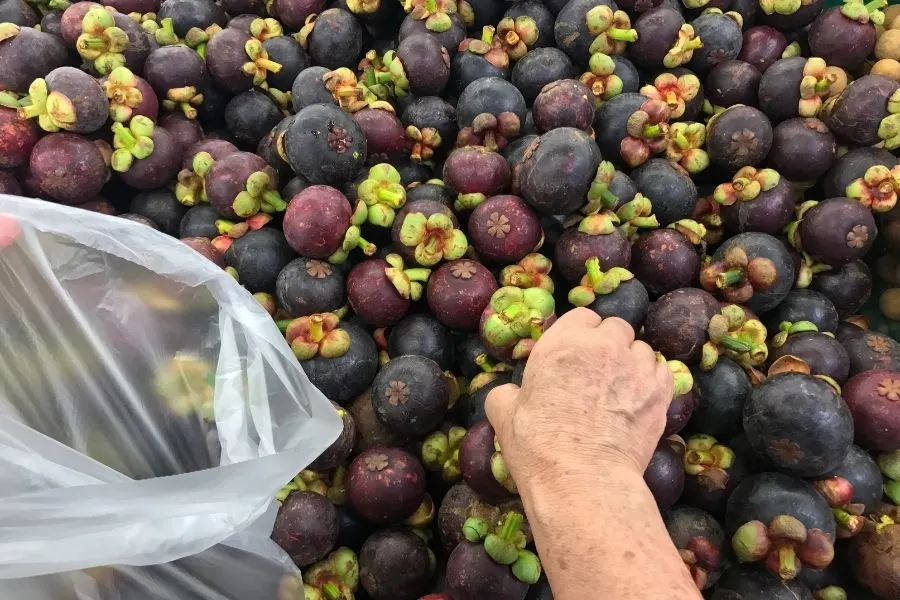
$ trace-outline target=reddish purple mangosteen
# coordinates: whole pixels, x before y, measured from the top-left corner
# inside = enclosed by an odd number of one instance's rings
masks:
[[[32,150],[40,138],[41,132],[36,120],[19,118],[16,111],[0,106],[0,169],[11,169],[21,167],[27,163]]]
[[[422,268],[404,269],[403,259],[398,255],[392,254],[383,259],[371,259],[360,263],[353,268],[347,277],[347,296],[351,307],[357,315],[367,323],[375,327],[388,327],[400,321],[408,312],[411,302],[419,299],[423,291],[423,284],[429,277],[430,271]]]
[[[482,146],[466,146],[455,150],[450,154],[444,164],[443,173],[444,182],[458,192],[456,206],[457,210],[472,209],[489,197],[506,191],[510,183],[511,176],[509,164],[503,156]]]
[[[346,197],[338,190],[332,187],[323,185],[315,185],[306,188],[291,199],[285,212],[283,228],[287,242],[299,255],[317,259],[327,259],[338,253],[344,254],[355,246],[360,246],[371,256],[376,248],[359,237],[359,229],[353,221],[354,211]]]
[[[227,155],[213,163],[206,172],[204,178],[206,192],[210,203],[221,216],[230,219],[250,217],[262,211],[267,213],[284,211],[287,205],[278,192],[277,176],[272,168],[258,155],[247,152],[236,152]]]
[[[843,396],[852,411],[855,430],[855,441],[863,447],[880,452],[890,452],[900,449],[900,372],[887,370],[870,370],[858,374],[851,378],[843,388]]]
[[[96,197],[109,177],[109,170],[99,147],[96,143],[80,135],[67,133],[53,133],[42,138],[34,145],[29,162],[29,172],[39,190],[48,197],[65,204],[78,204]]]
[[[491,503],[501,503],[513,499],[517,494],[516,487],[507,469],[501,453],[497,448],[494,429],[488,421],[483,421],[469,428],[460,445],[459,452],[459,467],[466,484],[485,500]]]
[[[490,270],[481,264],[471,259],[463,259],[446,263],[433,272],[428,281],[426,294],[429,307],[434,316],[445,325],[455,330],[470,331],[477,329],[482,313],[498,287],[497,282]]]
[[[489,198],[475,208],[469,217],[468,226],[469,237],[479,256],[491,263],[510,264],[517,262],[529,254],[538,250],[543,243],[543,233],[540,221],[537,215],[520,197],[512,195],[500,195]]]
[[[415,513],[425,498],[426,492],[426,479],[424,469],[418,459],[401,448],[376,447],[363,452],[354,459],[348,470],[347,495],[350,505],[362,518],[371,523],[380,525],[401,523]]]
[[[631,258],[631,247],[627,239],[618,228],[618,220],[613,213],[603,212],[584,217],[577,226],[566,229],[557,241],[554,264],[562,275],[572,284],[577,284],[585,274],[585,261],[593,257],[599,258],[602,270],[607,271],[614,267],[628,268]]]

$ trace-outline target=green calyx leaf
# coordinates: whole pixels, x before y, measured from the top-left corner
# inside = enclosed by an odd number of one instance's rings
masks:
[[[111,167],[118,172],[126,172],[136,159],[143,159],[149,157],[154,149],[153,137],[154,125],[150,119],[142,115],[138,115],[133,117],[128,125],[117,122],[112,125],[114,151],[111,158]]]
[[[373,166],[369,172],[369,177],[358,186],[358,196],[368,208],[367,220],[371,224],[382,227],[390,227],[393,223],[397,209],[401,208],[406,202],[406,191],[400,180],[400,174],[393,166],[385,163]]]
[[[29,87],[29,95],[20,102],[21,106],[17,110],[19,118],[37,118],[39,126],[46,132],[56,132],[60,130],[71,130],[76,124],[77,120],[74,105],[68,97],[56,91],[49,92],[45,79],[38,78]]]

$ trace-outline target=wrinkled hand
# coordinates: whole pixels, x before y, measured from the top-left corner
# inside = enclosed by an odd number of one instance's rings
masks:
[[[666,412],[673,393],[672,375],[665,364],[657,362],[654,351],[646,343],[634,340],[634,331],[625,321],[617,318],[602,319],[589,309],[579,308],[567,313],[545,332],[532,351],[525,370],[521,388],[510,383],[494,389],[487,398],[486,410],[513,478],[521,485],[540,478],[598,474],[605,468],[627,468],[643,474],[665,426]]]

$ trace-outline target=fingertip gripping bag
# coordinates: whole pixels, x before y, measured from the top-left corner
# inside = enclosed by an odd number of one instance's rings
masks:
[[[269,538],[275,516],[275,493],[337,438],[342,422],[326,398],[310,384],[268,313],[227,273],[174,238],[135,222],[41,201],[0,195],[0,598],[70,600],[154,599],[203,600],[283,600],[304,595],[294,565]]]

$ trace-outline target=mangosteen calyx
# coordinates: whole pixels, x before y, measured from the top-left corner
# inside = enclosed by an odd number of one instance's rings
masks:
[[[202,202],[208,202],[204,176],[215,161],[210,153],[204,151],[196,154],[193,159],[191,169],[183,169],[177,174],[175,189],[175,195],[179,202],[186,206],[194,206]]]
[[[436,129],[427,127],[420,129],[411,125],[406,128],[406,138],[409,144],[410,150],[410,157],[413,161],[422,162],[429,161],[434,155],[435,150],[442,145],[442,139],[439,133]]]
[[[334,313],[322,313],[300,317],[291,321],[285,333],[287,341],[296,357],[300,360],[309,360],[316,356],[320,356],[324,358],[336,358],[344,355],[349,350],[351,343],[351,335],[345,330],[340,328],[340,319]]]
[[[474,118],[471,125],[460,130],[457,137],[457,147],[472,146],[483,146],[494,152],[498,152],[506,148],[510,140],[518,136],[521,129],[521,123],[518,115],[512,112],[502,112],[496,115],[489,113],[481,113]]]
[[[724,301],[739,304],[744,304],[757,292],[764,292],[774,285],[779,275],[772,260],[762,257],[758,257],[750,260],[742,248],[735,246],[726,253],[722,260],[708,264],[701,270],[700,277],[701,286],[707,291]]]
[[[392,165],[385,163],[379,163],[370,168],[368,176],[359,186],[357,192],[359,198],[367,208],[367,221],[373,225],[384,227],[389,227],[393,224],[396,214],[396,210],[404,206],[406,199],[406,191],[401,182],[401,177],[398,171]]]
[[[884,147],[889,150],[894,150],[900,147],[900,89],[894,91],[888,100],[887,105],[888,116],[884,117],[880,122],[878,130],[878,136],[884,143]]]
[[[583,214],[588,215],[597,213],[603,208],[613,210],[619,205],[620,199],[608,189],[615,177],[616,171],[615,166],[610,161],[601,161],[598,167],[594,178],[588,190],[587,197],[587,204],[580,210]]]
[[[76,124],[76,113],[72,100],[58,91],[49,91],[46,82],[43,78],[38,78],[31,83],[28,90],[28,95],[23,101],[24,105],[17,109],[18,116],[22,119],[37,118],[39,126],[46,132],[56,132],[60,130],[71,130]]]
[[[332,552],[328,557],[304,570],[303,577],[306,589],[306,598],[315,598],[317,592],[323,600],[352,600],[359,584],[359,567],[358,558],[351,548],[341,547]],[[312,588],[312,596],[310,592]]]
[[[243,221],[234,222],[224,219],[218,219],[214,222],[219,234],[232,240],[242,238],[248,231],[255,231],[260,229],[272,220],[271,215],[264,213],[259,213]]]
[[[788,515],[781,515],[774,518],[768,526],[759,521],[751,521],[738,528],[732,539],[732,546],[740,562],[757,562],[764,561],[767,569],[774,575],[784,581],[794,579],[803,567],[822,569],[830,565],[834,557],[834,547],[829,535],[818,529],[808,529],[795,517]]]
[[[541,566],[540,561],[534,553],[524,550],[527,540],[521,529],[524,518],[521,513],[511,511],[506,514],[501,524],[492,531],[491,525],[483,519],[477,518],[468,518],[463,525],[463,533],[467,540],[474,543],[483,542],[486,553],[496,563],[510,566],[514,576],[525,584],[534,585],[541,577]]]
[[[652,84],[647,84],[640,88],[639,92],[648,98],[665,102],[669,108],[671,118],[676,119],[684,115],[687,103],[695,99],[701,88],[701,84],[699,78],[691,72],[678,76],[672,73],[666,72],[659,75],[654,79]]]
[[[721,553],[718,547],[706,537],[691,537],[685,548],[678,550],[683,561],[690,572],[692,578],[699,591],[706,588],[709,580],[709,575],[719,570],[721,566]]]
[[[854,491],[854,485],[844,478],[839,476],[834,476],[813,482],[814,487],[821,493],[831,507],[837,526],[837,538],[842,539],[853,537],[861,532],[865,524],[865,505],[852,502]]]
[[[250,60],[242,65],[241,69],[244,74],[253,77],[253,84],[258,87],[264,83],[268,72],[276,73],[280,72],[282,65],[269,59],[268,54],[264,48],[261,41],[252,37],[244,44],[245,52]]]
[[[810,332],[818,332],[818,327],[813,323],[809,321],[788,322],[784,321],[779,324],[779,331],[772,339],[771,345],[776,348],[783,346],[789,336],[797,333]],[[832,335],[828,333],[824,335]]]
[[[657,353],[657,362],[665,362],[673,378],[673,397],[676,398],[692,391],[694,386],[694,380],[691,372],[685,363],[677,360],[667,360],[659,353]]]
[[[113,134],[113,151],[110,160],[111,169],[123,173],[128,171],[136,159],[145,159],[153,153],[154,147],[153,137],[154,129],[154,122],[144,115],[138,115],[133,117],[127,125],[117,122],[113,123],[111,130]]]
[[[768,356],[768,348],[766,344],[767,334],[765,326],[758,319],[749,319],[744,309],[736,305],[732,304],[722,308],[720,312],[711,318],[707,330],[709,340],[703,347],[700,369],[709,370],[715,365],[720,355],[724,355],[746,368],[756,367],[764,363]]]
[[[413,18],[417,20],[424,20],[427,30],[439,33],[447,31],[453,25],[450,16],[457,13],[457,2],[454,0],[403,0],[404,10]]]
[[[432,471],[441,473],[442,478],[446,483],[451,484],[458,482],[461,478],[461,472],[459,466],[459,447],[466,433],[464,428],[457,426],[451,426],[447,432],[437,431],[428,436],[422,444],[421,455],[424,466]]]
[[[650,199],[638,193],[629,201],[624,204],[616,210],[616,215],[620,222],[619,229],[628,240],[632,243],[637,240],[640,230],[645,229],[654,229],[659,227],[659,223],[657,218],[653,213],[653,207]]]
[[[414,531],[419,531],[430,526],[433,523],[436,512],[434,502],[430,494],[426,493],[422,502],[412,515],[403,522],[414,529]]]
[[[705,241],[711,244],[717,244],[724,238],[724,222],[721,216],[720,206],[711,195],[697,199],[692,215],[692,219],[686,220],[701,228],[703,235],[699,235],[697,244],[701,241]]]
[[[526,256],[516,263],[505,267],[500,271],[499,282],[501,286],[512,286],[524,289],[535,287],[543,289],[552,294],[555,288],[553,278],[549,275],[553,265],[549,258],[539,253],[533,253]]]
[[[593,41],[589,49],[590,54],[599,53],[614,55],[620,55],[624,53],[626,48],[626,43],[631,43],[637,41],[638,37],[637,31],[631,27],[631,21],[627,13],[621,10],[614,10],[607,5],[603,4],[591,8],[585,15],[588,32],[593,36]]]
[[[510,61],[510,57],[500,37],[496,35],[495,28],[491,26],[485,26],[482,30],[481,38],[467,38],[461,42],[458,48],[459,52],[467,52],[481,56],[492,65],[501,70],[508,68]]]
[[[885,478],[884,485],[884,493],[895,505],[900,504],[900,450],[879,455],[877,461],[880,469]]]
[[[552,294],[541,288],[533,288],[523,289],[511,286],[505,286],[500,288],[493,294],[483,316],[481,335],[486,344],[491,347],[511,352],[512,359],[526,359],[531,350],[544,331],[555,319],[555,302]]]
[[[174,30],[174,22],[172,18],[164,18],[157,23],[152,20],[142,23],[142,28],[153,36],[157,43],[161,46],[169,46],[178,44],[182,41]]]
[[[340,506],[346,504],[347,499],[346,482],[346,467],[340,466],[326,472],[320,472],[307,469],[303,470],[276,493],[276,500],[282,502],[295,491],[312,492],[325,497],[334,504]]]
[[[402,298],[417,301],[420,299],[423,291],[423,283],[427,281],[431,271],[423,268],[405,269],[402,257],[396,254],[390,254],[383,259],[390,265],[385,270],[385,274],[397,292]]]
[[[501,373],[508,373],[513,371],[513,367],[505,362],[499,362],[491,360],[486,354],[482,353],[474,359],[475,364],[482,370],[474,376],[467,387],[467,393],[470,395],[496,379]]]
[[[588,71],[581,75],[579,80],[591,90],[592,98],[595,109],[600,107],[603,103],[611,98],[620,94],[624,88],[624,84],[621,78],[615,74],[616,64],[608,54],[598,52],[591,55],[588,64]]]
[[[844,2],[840,9],[841,14],[847,18],[862,24],[869,23],[876,25],[883,25],[885,20],[885,15],[880,9],[887,6],[887,0],[877,0],[867,3],[863,0],[843,0]]]
[[[663,59],[663,63],[666,68],[674,68],[688,63],[693,57],[694,50],[704,47],[701,39],[696,36],[693,26],[689,24],[683,24],[679,29],[676,40]]]
[[[812,4],[813,0],[759,0],[760,7],[766,15],[776,14],[785,16],[792,15],[798,11],[803,6]]]
[[[730,477],[728,470],[734,464],[735,454],[729,447],[719,444],[714,437],[703,434],[699,434],[689,437],[686,441],[686,452],[684,456],[684,465],[685,473],[696,477],[701,486],[709,491],[726,490]]]
[[[143,94],[137,86],[137,78],[127,67],[121,66],[112,70],[102,85],[104,92],[110,103],[110,117],[113,121],[125,123],[132,117],[133,109],[137,108],[143,101]]]
[[[362,80],[357,81],[356,84],[362,92],[363,98],[368,106],[372,108],[379,108],[395,112],[393,106],[387,101],[403,94],[398,92],[395,88],[395,84],[389,67],[394,61],[396,53],[392,49],[380,57],[375,50],[369,50],[359,64],[359,69],[362,73]],[[351,92],[348,87],[347,92]]]
[[[847,197],[857,200],[874,212],[879,213],[890,211],[896,205],[900,186],[900,164],[889,169],[883,165],[875,165],[867,169],[863,176],[850,183],[846,188],[845,193]]]
[[[810,57],[803,67],[803,76],[800,83],[800,97],[798,114],[803,117],[816,117],[823,106],[824,99],[828,96],[831,86],[837,79],[836,74],[828,69],[824,60],[818,57]]]
[[[681,219],[668,225],[666,229],[672,229],[677,231],[683,235],[692,245],[699,246],[704,248],[709,236],[709,231],[705,225],[692,219]]]
[[[778,172],[770,168],[758,169],[748,166],[738,170],[732,178],[731,182],[721,184],[716,187],[712,197],[721,205],[730,206],[739,201],[743,202],[753,200],[761,193],[772,189],[780,183],[780,176]]]
[[[215,371],[208,362],[196,356],[187,354],[178,354],[160,367],[153,379],[153,389],[173,413],[180,416],[195,414],[208,421],[214,420],[213,409]]]
[[[580,285],[571,289],[568,295],[568,300],[573,306],[582,307],[591,305],[596,299],[597,295],[606,295],[615,291],[622,282],[633,279],[635,275],[626,269],[619,267],[614,267],[605,272],[601,270],[599,258],[593,257],[585,261],[586,274],[582,278]]]
[[[361,249],[366,256],[373,256],[378,248],[372,243],[361,236],[361,226],[367,221],[368,215],[368,209],[364,201],[360,200],[357,203],[351,216],[350,222],[343,241],[340,248],[328,257],[328,261],[333,264],[340,264],[346,261],[351,251],[356,248]]]
[[[639,166],[648,160],[650,156],[665,151],[668,145],[667,135],[669,124],[670,112],[666,103],[658,100],[646,100],[643,105],[628,118],[626,129],[628,135],[620,142],[620,156],[632,168]]]
[[[668,159],[674,163],[679,165],[689,173],[696,174],[706,169],[710,163],[709,155],[703,149],[706,139],[706,126],[697,122],[678,122],[670,125],[667,134],[667,144],[666,151]]]
[[[461,258],[465,253],[468,247],[468,242],[464,233],[455,227],[450,217],[439,212],[427,217],[422,213],[413,211],[405,216],[400,228],[399,239],[404,246],[414,249],[415,260],[421,265],[431,267],[443,259],[449,261]]]
[[[122,29],[116,26],[113,13],[104,7],[96,7],[88,10],[82,21],[82,34],[76,39],[76,49],[82,58],[93,63],[96,70],[102,75],[107,75],[117,67],[126,65],[123,53],[127,48],[129,43],[128,34]]]
[[[505,17],[497,24],[496,35],[500,42],[501,46],[511,61],[515,62],[522,58],[537,41],[539,34],[537,24],[532,16],[522,15],[517,17]]]
[[[378,11],[381,5],[381,0],[347,0],[347,7],[354,15],[365,14],[373,14]]]

